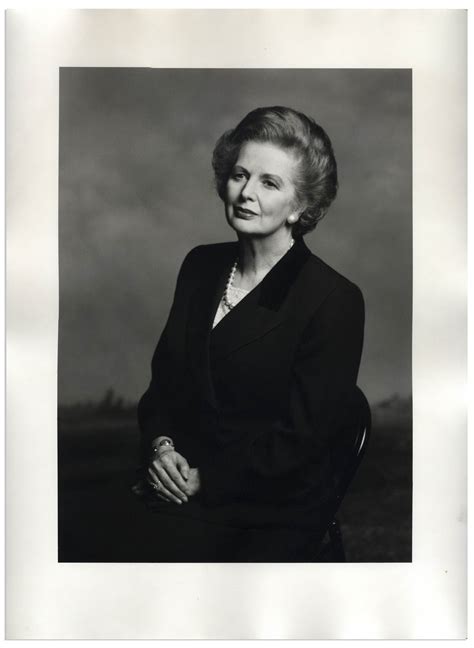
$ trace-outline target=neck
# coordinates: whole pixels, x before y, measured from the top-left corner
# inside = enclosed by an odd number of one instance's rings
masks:
[[[239,236],[239,258],[238,271],[241,287],[247,287],[259,282],[286,253],[292,244],[293,240],[290,230],[283,232],[276,237],[249,237]]]

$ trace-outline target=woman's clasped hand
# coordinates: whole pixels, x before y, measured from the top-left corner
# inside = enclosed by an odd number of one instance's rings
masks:
[[[165,446],[164,448],[155,452],[151,460],[147,470],[148,475],[147,480],[149,484],[154,490],[157,497],[165,501],[181,504],[198,493],[200,486],[200,481],[199,470],[196,468],[191,468],[187,460],[171,446]]]

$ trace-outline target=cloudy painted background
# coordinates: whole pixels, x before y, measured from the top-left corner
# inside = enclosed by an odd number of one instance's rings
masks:
[[[305,240],[313,251],[360,286],[366,300],[366,339],[359,381],[371,404],[395,394],[411,396],[412,215],[411,210],[411,71],[405,70],[257,70],[123,69],[63,68],[60,73],[60,111],[59,238],[60,270],[59,404],[100,399],[109,387],[129,401],[136,401],[148,384],[150,359],[169,309],[178,268],[186,252],[196,244],[234,239],[225,222],[222,205],[213,190],[210,160],[216,139],[256,106],[287,105],[313,116],[331,136],[339,167],[340,191],[326,218]]]

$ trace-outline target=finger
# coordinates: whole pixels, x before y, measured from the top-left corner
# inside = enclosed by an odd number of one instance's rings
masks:
[[[177,498],[167,491],[167,489],[163,486],[157,484],[153,486],[153,493],[156,498],[172,503],[182,504],[182,501]]]
[[[150,469],[149,467],[148,472],[153,480],[152,486],[154,484],[159,487],[159,493],[168,497],[175,503],[182,504],[182,500],[172,493],[161,481],[161,479],[158,479],[156,474],[151,467]]]
[[[176,496],[184,501],[187,501],[187,497],[186,492],[181,489],[173,480],[168,474],[164,466],[160,465],[156,467],[156,471],[161,482],[166,488]]]
[[[152,463],[151,466],[155,472],[157,478],[161,480],[164,485],[176,495],[186,501],[187,495],[186,484],[174,467],[174,460],[172,459],[161,456]],[[177,479],[175,479],[168,469],[169,466],[172,472],[174,469]]]
[[[154,492],[154,494],[158,494],[158,492],[157,488],[161,488],[159,481],[156,476],[151,470],[149,467],[148,471],[149,475],[147,478],[147,482]]]
[[[176,462],[176,464],[181,474],[185,481],[189,478],[189,472],[190,468],[188,463],[186,459],[180,455],[178,455]]]
[[[162,463],[162,466],[167,473],[170,478],[174,483],[184,494],[188,494],[188,490],[187,485],[173,462],[164,460]]]
[[[157,498],[168,502],[172,501],[161,492],[157,490],[158,487],[161,488],[152,478],[148,478],[150,479],[147,479],[147,483],[151,486],[153,490],[153,495]]]
[[[171,500],[167,498],[167,497],[158,492],[155,493],[155,494],[157,498],[163,501],[165,501],[171,503]]]

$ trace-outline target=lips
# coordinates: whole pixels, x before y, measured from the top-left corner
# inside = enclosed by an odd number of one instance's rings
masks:
[[[246,216],[252,216],[257,215],[256,212],[253,211],[249,209],[238,206],[234,209],[240,214]]]

